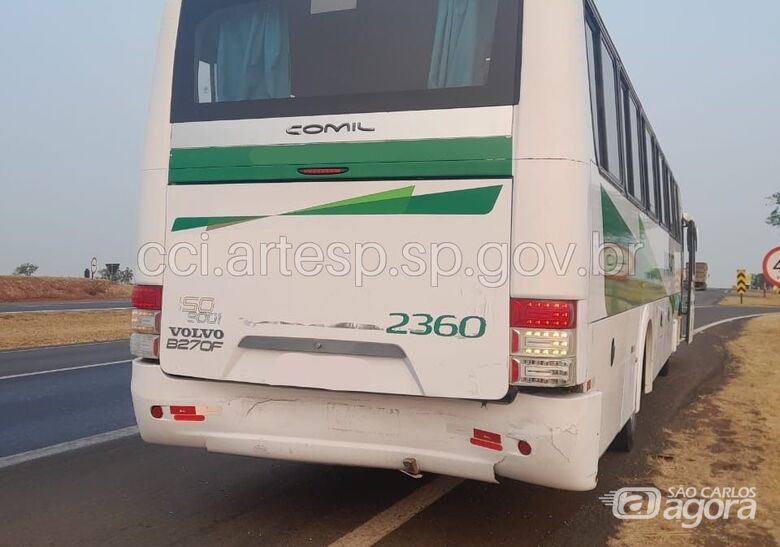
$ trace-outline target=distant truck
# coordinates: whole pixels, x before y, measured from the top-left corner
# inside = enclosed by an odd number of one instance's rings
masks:
[[[708,269],[708,264],[703,262],[698,262],[695,264],[694,285],[696,290],[706,290],[708,285],[708,280],[709,276]]]

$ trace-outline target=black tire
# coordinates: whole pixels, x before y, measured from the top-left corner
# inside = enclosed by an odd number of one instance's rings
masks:
[[[632,451],[635,443],[638,418],[637,412],[633,412],[610,446],[610,450],[627,453]],[[644,391],[644,381],[646,370],[647,349],[644,350],[643,355],[641,373],[641,386],[639,395],[640,399]]]
[[[659,376],[663,377],[667,377],[669,375],[671,366],[671,359],[669,359],[662,368],[659,372]]]
[[[615,438],[610,448],[614,451],[627,453],[632,451],[635,443],[637,426],[637,413],[633,413],[622,429]]]

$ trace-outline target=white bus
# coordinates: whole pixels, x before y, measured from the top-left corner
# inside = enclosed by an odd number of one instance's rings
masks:
[[[141,434],[147,442],[264,458],[393,469],[418,477],[426,471],[494,483],[499,476],[567,490],[590,490],[596,485],[599,458],[608,448],[631,449],[640,403],[679,344],[692,336],[693,296],[683,281],[682,264],[695,264],[695,226],[681,213],[679,189],[644,110],[593,4],[576,0],[169,0],[164,16],[142,175],[139,239],[139,284],[134,291],[132,397]]]

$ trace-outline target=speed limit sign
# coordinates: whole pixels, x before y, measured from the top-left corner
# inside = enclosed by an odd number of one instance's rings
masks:
[[[776,247],[765,256],[763,263],[763,270],[764,278],[770,283],[777,287],[780,287],[780,247]]]

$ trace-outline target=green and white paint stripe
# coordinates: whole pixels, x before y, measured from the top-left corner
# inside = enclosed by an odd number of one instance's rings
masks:
[[[496,178],[512,176],[512,138],[507,136],[491,137],[385,141],[230,147],[172,149],[169,168],[169,183],[173,185],[249,182],[270,182],[324,180],[381,180],[452,178]],[[348,169],[344,174],[318,177],[300,174],[299,169],[313,167],[342,167]]]
[[[458,190],[420,195],[414,195],[415,185],[314,206],[277,215],[194,217],[182,217],[175,220],[172,228],[173,232],[202,228],[212,230],[263,219],[272,216],[339,216],[362,215],[487,215],[494,209],[502,188],[501,184],[500,185]]]
[[[601,192],[603,231],[605,243],[627,248],[638,243],[642,245],[637,253],[633,275],[624,278],[604,276],[607,314],[611,316],[627,311],[639,306],[669,297],[674,309],[679,305],[680,294],[668,294],[664,280],[664,275],[670,275],[658,267],[650,239],[642,219],[638,218],[638,235],[634,234],[607,191],[603,186]]]

